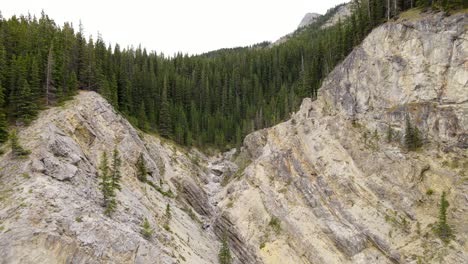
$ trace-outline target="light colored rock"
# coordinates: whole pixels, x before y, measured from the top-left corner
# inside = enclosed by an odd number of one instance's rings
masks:
[[[300,28],[305,27],[315,22],[317,18],[321,16],[320,14],[314,13],[307,13],[301,21],[297,28]]]
[[[327,28],[337,24],[341,21],[343,22],[346,18],[350,17],[352,14],[353,9],[356,3],[354,3],[360,0],[352,0],[345,4],[342,4],[338,9],[334,15],[321,27],[323,28]]]
[[[416,263],[420,258],[423,263],[464,263],[468,261],[466,220],[468,216],[468,202],[462,197],[468,190],[468,184],[458,184],[466,175],[462,163],[468,165],[468,154],[466,150],[466,133],[467,102],[463,99],[468,90],[464,77],[468,76],[466,64],[466,32],[467,14],[459,14],[448,17],[433,14],[416,21],[388,23],[374,30],[361,46],[357,47],[348,58],[332,72],[324,83],[317,101],[305,99],[299,111],[293,115],[291,120],[271,128],[256,132],[246,137],[243,149],[252,162],[245,169],[241,178],[227,186],[235,191],[219,194],[222,198],[221,205],[237,227],[244,227],[240,232],[250,244],[259,245],[257,253],[265,263]],[[397,141],[389,144],[385,141],[388,124],[396,131],[404,133],[406,112],[428,139],[422,152],[407,153]],[[447,248],[435,235],[431,227],[437,222],[438,212],[437,202],[443,190],[447,191],[452,209],[449,220],[457,231],[456,238]],[[282,231],[277,235],[268,223],[272,217],[279,219]],[[425,193],[432,188],[435,193],[432,197]],[[445,95],[451,94],[451,101],[447,102]]]

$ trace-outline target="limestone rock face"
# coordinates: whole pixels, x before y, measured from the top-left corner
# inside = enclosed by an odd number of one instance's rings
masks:
[[[340,20],[343,21],[348,17],[352,16],[352,11],[358,0],[354,0],[340,6],[336,12],[322,27],[323,28],[331,27],[332,26],[338,23]]]
[[[320,14],[314,13],[307,13],[301,21],[299,25],[298,24],[298,28],[301,28],[309,25],[316,21],[317,18],[321,16]]]
[[[418,263],[468,263],[467,232],[468,206],[466,172],[468,168],[467,134],[468,80],[467,14],[459,14],[446,17],[441,14],[426,14],[417,20],[392,22],[379,27],[332,72],[324,83],[315,102],[305,98],[299,111],[288,121],[271,128],[256,132],[246,137],[242,155],[249,157],[238,178],[233,180],[227,187],[236,191],[221,194],[224,212],[244,236],[251,245],[258,245],[257,253],[264,263]],[[443,190],[447,193],[450,204],[448,220],[457,231],[453,241],[445,246],[432,231],[438,220],[439,200]],[[407,152],[403,146],[406,116],[419,130],[424,141],[424,147],[418,152]]]
[[[320,91],[320,98],[321,107],[330,114],[341,114],[346,118],[367,123],[374,129],[383,134],[386,128],[390,126],[398,130],[402,129],[407,113],[428,140],[447,143],[453,143],[464,140],[464,134],[468,128],[468,47],[466,25],[466,15],[455,15],[447,18],[440,14],[428,16],[414,22],[388,23],[374,30],[370,36],[338,67],[332,72]]]
[[[0,160],[1,173],[0,178],[0,258],[2,263],[176,263],[184,260],[188,263],[216,263],[219,244],[217,235],[212,228],[203,230],[202,226],[206,219],[210,219],[214,211],[203,188],[203,178],[209,175],[206,169],[210,160],[198,152],[187,151],[156,138],[137,131],[100,96],[93,92],[82,92],[64,106],[44,111],[34,123],[20,133],[21,144],[33,152],[26,159],[14,159],[8,151]],[[123,163],[121,168],[122,180],[122,190],[117,192],[117,211],[110,217],[103,216],[103,197],[99,189],[98,168],[103,151],[111,155],[114,148],[118,149]],[[149,171],[148,180],[161,191],[136,179],[135,163],[141,152]],[[146,239],[141,235],[142,223],[146,217],[155,231],[150,239]],[[168,221],[170,230],[163,228],[166,221],[165,211],[168,204],[171,209],[172,218]],[[240,243],[239,249],[249,251]]]
[[[24,159],[14,158],[6,146],[0,160],[0,263],[217,263],[221,239],[226,233],[235,263],[468,263],[468,173],[468,110],[467,14],[461,13],[447,17],[440,14],[427,14],[416,20],[390,22],[374,30],[325,80],[317,100],[305,99],[300,108],[287,122],[248,135],[240,152],[234,150],[209,157],[197,150],[179,147],[169,141],[137,130],[95,92],[82,92],[63,106],[43,111],[37,120],[19,133],[20,143],[33,152]],[[104,215],[103,198],[99,188],[99,165],[103,151],[110,156],[114,148],[118,148],[122,161],[122,190],[117,191],[117,210],[110,218]],[[438,220],[440,196],[445,190],[450,206],[446,216],[456,235],[446,246],[433,232]],[[419,151],[409,152],[402,146],[407,118],[418,129],[425,144]],[[141,153],[148,168],[148,184],[136,179],[135,163]],[[142,236],[142,224],[147,218],[154,232],[150,238]],[[172,216],[168,218],[166,212],[168,205]]]

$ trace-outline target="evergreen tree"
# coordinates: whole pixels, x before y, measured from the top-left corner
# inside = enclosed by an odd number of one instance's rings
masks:
[[[7,122],[5,113],[0,108],[0,144],[5,143],[8,139],[8,124]]]
[[[172,134],[172,128],[169,101],[168,103],[167,96],[167,79],[165,76],[164,81],[164,83],[162,96],[161,101],[161,107],[159,117],[159,131],[162,137],[170,138]]]
[[[151,226],[147,218],[146,217],[143,223],[141,232],[143,236],[147,239],[150,239],[154,231],[151,227]]]
[[[168,232],[170,229],[170,228],[169,224],[172,217],[171,209],[169,204],[166,205],[165,217],[164,226],[163,226]]]
[[[76,74],[73,70],[69,75],[66,86],[68,90],[67,95],[67,96],[71,96],[76,94],[78,89],[78,82]]]
[[[109,167],[107,155],[104,151],[101,158],[101,162],[99,167],[100,171],[100,187],[104,198],[104,202],[105,214],[109,217],[115,210],[116,204],[115,197],[115,193],[113,188],[112,173]]]
[[[55,100],[56,94],[55,95],[56,89],[54,85],[54,75],[53,77],[55,67],[54,67],[53,46],[50,46],[47,59],[46,80],[45,87],[46,85],[46,96],[45,94],[46,101],[46,105],[50,105]]]
[[[33,101],[31,91],[29,84],[26,79],[23,79],[18,90],[16,90],[10,100],[11,104],[15,110],[14,115],[17,119],[27,124],[29,124],[36,115],[36,109],[37,109],[36,105]]]
[[[143,153],[140,153],[136,163],[137,174],[137,178],[142,182],[146,182],[147,180],[147,174],[148,174],[143,155]]]
[[[227,232],[224,232],[224,234],[222,240],[222,244],[218,255],[219,263],[222,264],[231,264],[233,259],[233,258],[231,254],[228,242],[228,239]]]
[[[447,200],[446,199],[446,195],[445,191],[443,191],[441,197],[439,215],[439,220],[436,228],[436,232],[440,238],[442,240],[447,243],[452,237],[453,236],[453,232],[450,226],[448,225],[447,220],[447,210],[449,206],[449,204]]]
[[[115,147],[113,152],[112,163],[112,168],[110,177],[111,183],[111,187],[113,191],[117,190],[121,190],[120,180],[121,178],[121,174],[120,170],[121,164],[121,159],[117,147]]]
[[[28,155],[32,152],[29,150],[24,149],[21,145],[20,145],[16,130],[12,130],[10,136],[10,141],[11,145],[12,153],[14,157],[23,157]]]
[[[409,115],[406,115],[406,127],[404,141],[405,145],[408,150],[412,151],[416,150],[422,146],[422,142],[420,138],[420,134],[418,128],[412,126]]]
[[[145,104],[143,103],[141,103],[139,107],[138,116],[138,127],[143,130],[145,131],[148,130],[148,120],[145,108]]]
[[[391,143],[393,141],[394,133],[394,132],[391,126],[389,125],[388,124],[387,131],[387,143]]]
[[[4,97],[3,88],[1,80],[0,81],[0,145],[8,140],[8,125],[4,111],[3,107],[4,103]]]

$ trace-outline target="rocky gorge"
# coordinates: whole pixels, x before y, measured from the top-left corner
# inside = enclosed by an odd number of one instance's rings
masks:
[[[7,148],[0,159],[0,263],[217,263],[220,243],[225,233],[236,263],[468,263],[468,149],[468,14],[462,12],[449,16],[439,13],[408,13],[375,29],[325,80],[316,101],[306,98],[297,112],[286,122],[248,135],[241,149],[210,156],[196,149],[183,148],[170,141],[137,130],[104,99],[94,92],[82,92],[63,106],[52,108],[41,113],[39,118],[19,133],[21,144],[32,152],[27,158],[15,158]],[[122,157],[122,189],[117,192],[117,209],[112,217],[105,216],[98,181],[100,157],[103,152],[111,153],[115,147]],[[438,219],[440,196],[445,191],[449,202],[448,221],[456,232],[449,244],[445,244],[432,232]],[[405,127],[408,120],[421,132],[423,147],[417,151],[408,151],[403,146]],[[142,154],[148,169],[148,184],[137,180],[135,163]],[[142,236],[142,225],[146,218],[154,232],[149,239]]]

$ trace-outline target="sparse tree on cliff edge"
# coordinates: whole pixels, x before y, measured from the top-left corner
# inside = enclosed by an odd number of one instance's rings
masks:
[[[219,261],[220,264],[231,264],[233,259],[229,246],[228,241],[228,236],[226,230],[223,235],[222,244],[218,255]]]
[[[136,164],[137,174],[137,178],[142,182],[146,182],[147,180],[147,174],[148,172],[146,167],[145,162],[143,155],[143,153],[140,153],[140,155],[137,160]]]

